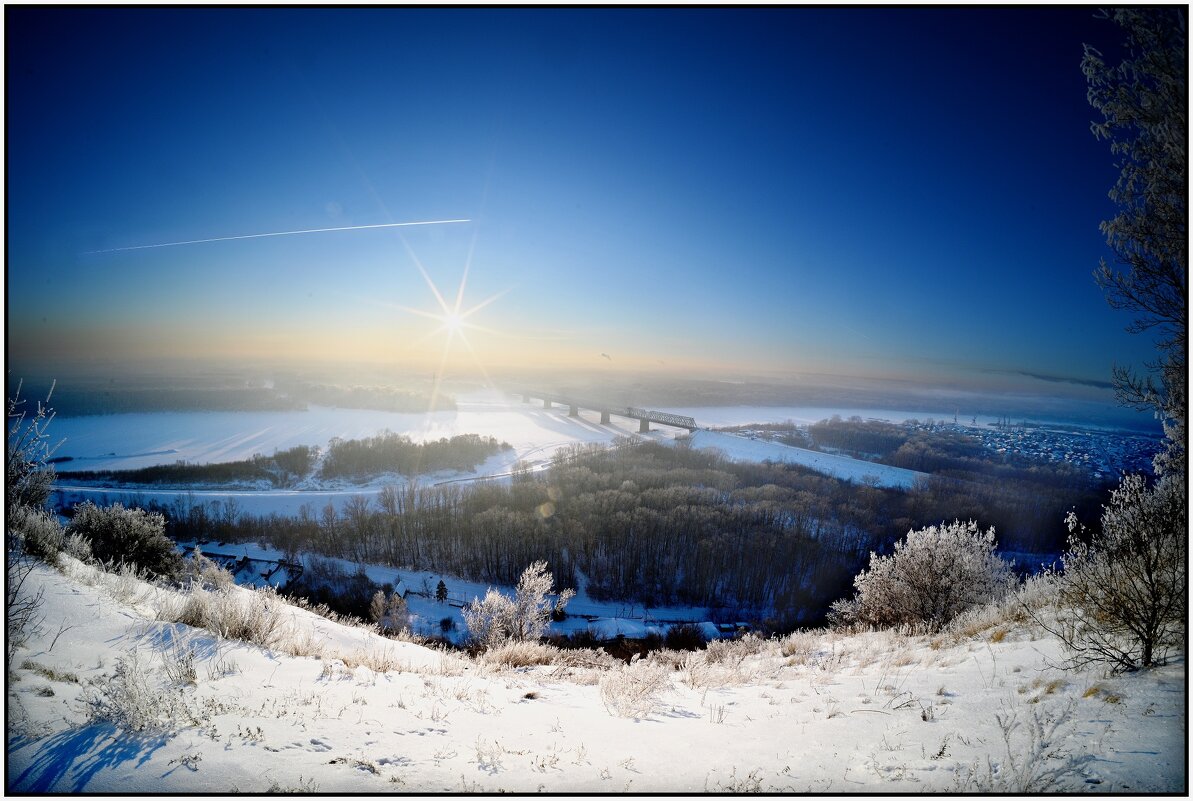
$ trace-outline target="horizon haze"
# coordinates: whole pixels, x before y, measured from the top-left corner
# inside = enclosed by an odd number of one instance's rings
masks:
[[[1110,255],[1097,225],[1112,214],[1113,157],[1092,135],[1080,64],[1083,42],[1111,51],[1117,31],[1086,8],[462,9],[173,9],[9,7],[8,368],[68,380],[104,368],[116,379],[196,364],[295,366],[305,371],[361,362],[401,383],[413,376],[487,383],[526,373],[764,381],[802,387],[856,381],[999,398],[1024,395],[1112,406],[1111,365],[1141,365],[1153,353],[1150,338],[1126,334],[1127,314],[1110,310],[1090,273]]]

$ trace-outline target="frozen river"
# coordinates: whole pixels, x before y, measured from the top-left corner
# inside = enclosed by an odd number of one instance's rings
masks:
[[[600,424],[598,412],[582,410],[574,419],[558,404],[549,410],[495,390],[460,397],[457,410],[421,414],[315,407],[307,411],[142,413],[55,419],[51,429],[54,441],[63,440],[54,456],[72,458],[58,466],[62,471],[129,469],[176,462],[205,463],[240,460],[301,445],[325,447],[333,438],[350,439],[372,436],[387,430],[422,441],[473,433],[507,442],[513,447],[487,460],[472,473],[446,472],[420,477],[422,484],[471,480],[508,474],[519,461],[534,469],[544,467],[557,449],[575,443],[608,443],[618,437],[647,438],[669,442],[687,431],[654,424],[649,434],[639,434],[637,420],[613,417],[611,424]],[[849,480],[875,480],[884,486],[910,486],[920,474],[856,460],[700,431],[693,444],[718,449],[731,458],[794,462]],[[660,410],[693,417],[702,428],[786,421],[810,423],[836,415],[895,421],[947,417],[941,412],[847,408],[738,406],[722,407],[666,408]],[[317,510],[329,503],[340,506],[355,494],[374,495],[387,485],[404,482],[397,476],[364,485],[320,483],[291,490],[262,489],[191,491],[196,501],[207,502],[233,498],[242,511],[293,514],[305,504]],[[167,504],[182,494],[177,490],[104,490],[65,480],[58,488],[68,502],[152,499]]]

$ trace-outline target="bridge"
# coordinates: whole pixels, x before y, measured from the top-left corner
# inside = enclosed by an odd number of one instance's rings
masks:
[[[522,390],[523,403],[529,403],[534,399],[542,399],[544,409],[550,409],[555,404],[569,407],[569,417],[578,417],[580,408],[599,412],[601,416],[600,420],[601,424],[609,424],[611,415],[636,419],[640,421],[639,433],[650,432],[650,423],[654,423],[682,428],[693,431],[700,428],[692,417],[633,407],[624,407],[582,400],[559,395],[531,390]]]

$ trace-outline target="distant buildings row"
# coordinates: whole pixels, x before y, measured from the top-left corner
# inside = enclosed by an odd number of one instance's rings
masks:
[[[1108,431],[1054,429],[1036,425],[1000,423],[988,425],[909,420],[905,425],[913,430],[954,432],[977,438],[987,449],[1010,460],[1016,458],[1032,461],[1066,462],[1086,468],[1096,480],[1114,479],[1123,473],[1151,473],[1153,458],[1163,443],[1158,437]],[[740,436],[815,448],[806,426],[798,426],[793,430],[742,429],[737,431]]]
[[[1082,465],[1089,469],[1096,479],[1114,478],[1123,473],[1151,472],[1153,458],[1161,446],[1161,440],[1153,437],[1112,432],[1066,431],[1027,427],[1015,429],[949,426],[980,439],[985,447],[998,453],[1031,459]]]

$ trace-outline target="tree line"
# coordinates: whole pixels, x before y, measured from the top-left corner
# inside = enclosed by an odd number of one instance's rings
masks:
[[[441,470],[471,471],[491,456],[512,447],[493,438],[469,434],[420,443],[414,442],[408,436],[386,433],[361,440],[332,439],[318,472],[321,478],[367,479],[385,473],[396,473],[410,477]],[[277,452],[271,456],[256,455],[246,460],[207,464],[189,464],[184,461],[130,470],[86,471],[59,471],[63,479],[113,484],[210,485],[229,485],[244,482],[266,481],[273,487],[289,487],[312,474],[320,454],[318,448],[304,445]]]
[[[276,487],[291,486],[311,472],[317,452],[316,448],[304,445],[277,452],[268,457],[258,454],[246,460],[206,464],[191,464],[184,461],[129,470],[95,471],[59,471],[58,475],[65,480],[127,484],[199,485],[265,481]]]
[[[512,450],[511,446],[492,437],[484,437],[474,434],[466,434],[418,443],[405,436],[386,431],[379,435],[359,440],[332,439],[320,471],[323,478],[364,478],[387,472],[393,472],[412,477],[423,473],[445,470],[471,471],[487,459],[503,450]]]

